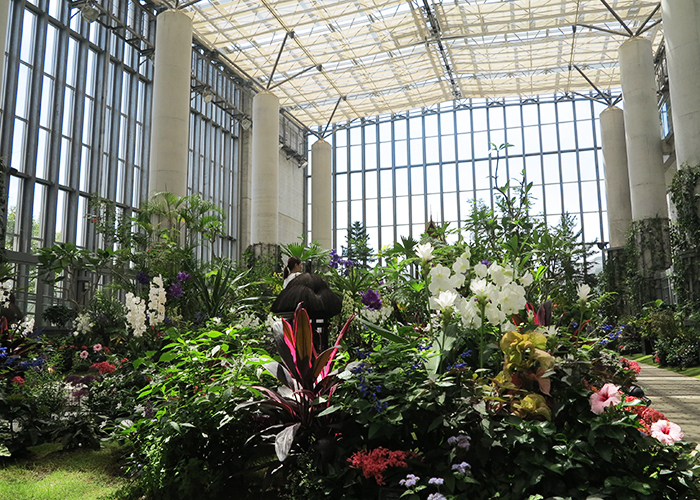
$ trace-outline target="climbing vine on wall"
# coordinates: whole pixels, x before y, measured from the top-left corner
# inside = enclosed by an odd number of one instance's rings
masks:
[[[671,228],[671,238],[673,261],[673,273],[672,278],[679,306],[688,313],[693,313],[699,311],[700,301],[700,265],[698,261],[700,257],[700,216],[698,212],[700,205],[700,194],[698,190],[700,183],[700,166],[690,167],[685,166],[676,173],[670,187],[670,193],[672,202],[675,207],[676,218]]]
[[[670,252],[669,222],[667,218],[651,218],[643,220],[631,222],[627,238],[624,261],[626,278],[625,282],[629,295],[633,312],[641,311],[642,306],[646,303],[659,298],[660,292],[659,287],[663,287],[664,279],[663,274],[671,265]]]

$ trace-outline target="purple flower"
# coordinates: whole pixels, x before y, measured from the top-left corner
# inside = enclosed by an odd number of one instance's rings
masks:
[[[171,284],[168,288],[167,293],[171,296],[177,298],[182,297],[183,293],[182,287],[180,282],[176,282]]]
[[[362,294],[361,302],[365,305],[367,309],[372,310],[380,310],[382,307],[382,301],[380,297],[379,293],[371,289],[369,289],[366,293]]]
[[[493,262],[485,259],[481,261],[481,264],[486,265],[484,266],[489,267],[491,264]]]
[[[464,450],[468,451],[470,447],[470,443],[471,439],[468,435],[462,434],[448,438],[448,444],[451,446],[455,446]]]
[[[429,479],[428,484],[433,485],[443,485],[444,481],[444,479],[442,478],[434,477]]]
[[[418,477],[413,474],[408,474],[405,479],[399,480],[399,484],[406,487],[406,488],[410,488],[416,485],[417,481],[419,481],[421,477]]]
[[[335,250],[336,249],[332,249],[330,253],[330,254],[329,266],[337,270],[342,260]]]
[[[427,500],[446,500],[446,497],[443,495],[439,493],[431,493],[427,498]]]
[[[452,465],[452,470],[457,472],[461,474],[467,474],[468,470],[467,469],[471,467],[468,463],[464,462],[461,463]]]
[[[150,280],[149,276],[144,272],[143,271],[139,271],[138,273],[137,271],[136,278],[137,282],[143,285],[145,285],[149,284]]]
[[[179,272],[177,276],[177,280],[181,283],[186,281],[190,279],[190,274],[183,272]]]

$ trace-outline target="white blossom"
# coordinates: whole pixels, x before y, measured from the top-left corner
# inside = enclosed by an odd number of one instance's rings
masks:
[[[90,314],[80,314],[73,320],[73,327],[74,331],[72,335],[77,336],[81,334],[87,334],[91,332],[94,325],[90,320],[91,320]]]
[[[504,286],[512,281],[512,270],[502,267],[495,263],[490,266],[489,271],[492,281],[499,286]]]
[[[580,301],[585,302],[587,301],[591,290],[590,286],[586,284],[580,284],[577,290],[578,297]]]
[[[146,330],[146,322],[145,305],[140,297],[136,296],[129,291],[126,295],[126,303],[127,313],[126,318],[133,331],[134,337],[141,337]]]
[[[488,272],[488,268],[485,264],[481,263],[479,263],[474,266],[474,270],[477,277],[481,278],[485,278],[487,276]]]
[[[240,320],[234,325],[236,329],[251,328],[256,328],[260,326],[260,322],[255,314],[245,313],[241,315]]]
[[[0,284],[0,307],[5,308],[9,307],[10,301],[10,296],[12,292],[13,284],[12,280],[6,280]]]
[[[482,324],[482,320],[480,314],[480,310],[477,303],[474,299],[469,299],[461,303],[458,309],[461,316],[463,326],[467,328],[480,328]]]
[[[494,303],[490,302],[486,304],[484,311],[486,317],[489,322],[490,323],[495,326],[499,326],[506,321],[506,314]]]
[[[454,272],[458,274],[462,274],[468,271],[470,264],[469,258],[470,257],[468,248],[461,256],[457,258],[453,264],[452,268]]]
[[[533,280],[533,276],[532,275],[528,270],[523,276],[519,278],[520,283],[524,286],[528,286],[532,284]]]
[[[415,246],[415,252],[418,257],[424,261],[429,262],[432,258],[432,253],[434,249],[430,243],[426,243],[424,244],[420,244]]]
[[[150,326],[155,326],[163,322],[165,318],[165,314],[166,292],[163,283],[162,275],[158,275],[152,279],[150,286],[149,295],[148,308],[149,322]]]
[[[30,317],[25,317],[20,324],[18,328],[22,336],[27,336],[33,333],[35,320],[33,317],[29,318]]]
[[[499,294],[498,302],[504,313],[508,315],[513,314],[526,307],[525,289],[520,285],[512,282],[504,286],[503,286]]]
[[[436,307],[432,307],[443,311],[454,306],[456,300],[459,295],[455,292],[451,290],[441,291],[438,296],[434,298],[434,303]]]

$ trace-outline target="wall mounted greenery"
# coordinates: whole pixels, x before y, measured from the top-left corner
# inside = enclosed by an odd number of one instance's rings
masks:
[[[676,218],[671,227],[671,241],[673,252],[673,270],[672,279],[680,308],[689,313],[697,311],[700,304],[700,269],[697,262],[700,255],[700,216],[698,212],[700,196],[698,192],[698,186],[700,182],[700,166],[690,167],[685,166],[675,174],[670,187],[670,196],[675,209]]]

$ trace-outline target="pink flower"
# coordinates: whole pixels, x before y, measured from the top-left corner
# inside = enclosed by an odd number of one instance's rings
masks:
[[[102,350],[103,348],[101,344],[98,343],[93,346],[93,350],[94,352],[98,352]]]
[[[86,359],[89,355],[89,353],[85,350],[83,350],[79,355],[81,359]]]
[[[619,387],[607,382],[598,392],[591,395],[590,399],[591,411],[597,414],[601,414],[607,406],[611,406],[619,404],[621,401],[621,395],[619,392]]]
[[[683,439],[683,433],[681,430],[680,426],[667,420],[660,420],[653,423],[651,427],[651,435],[662,443],[667,445],[671,445],[674,443]]]

